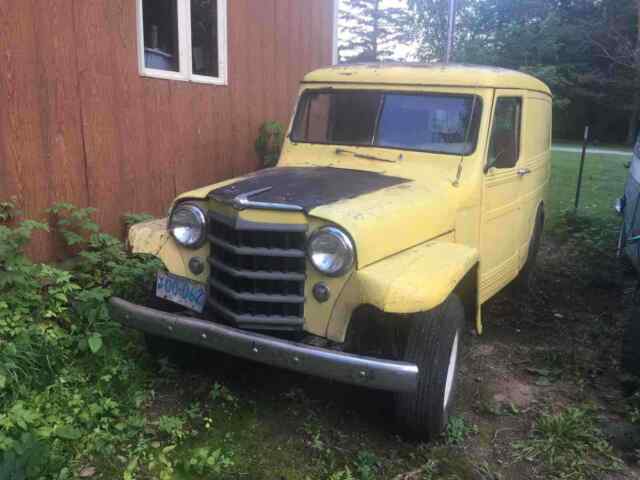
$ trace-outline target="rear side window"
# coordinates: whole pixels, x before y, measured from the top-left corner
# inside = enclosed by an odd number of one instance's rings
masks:
[[[522,99],[519,97],[502,97],[497,100],[495,111],[494,120],[489,151],[488,165],[499,169],[512,168],[516,165],[519,157],[520,149],[520,139],[522,108]]]

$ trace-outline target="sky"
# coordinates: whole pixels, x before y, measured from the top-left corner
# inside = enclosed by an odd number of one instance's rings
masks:
[[[414,54],[416,50],[416,46],[412,44],[398,44],[396,48],[396,55],[397,59],[408,60],[415,60]],[[407,3],[406,0],[382,0],[383,7],[406,7]],[[349,8],[349,0],[340,0],[340,10]],[[344,33],[340,31],[339,35],[344,35]]]

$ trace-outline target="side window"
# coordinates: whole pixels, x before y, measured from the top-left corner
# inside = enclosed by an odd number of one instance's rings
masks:
[[[226,84],[226,59],[227,55],[226,16],[227,0],[138,0],[138,29],[140,73],[144,76],[216,84]]]
[[[487,165],[498,169],[513,168],[518,161],[520,149],[520,138],[522,107],[522,99],[519,97],[500,97],[497,101],[495,110],[493,127],[491,138]]]

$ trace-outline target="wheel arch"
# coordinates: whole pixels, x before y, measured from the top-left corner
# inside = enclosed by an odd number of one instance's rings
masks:
[[[475,327],[479,333],[483,330],[481,325],[478,280],[479,260],[477,250],[464,245],[443,242],[436,244],[421,246],[419,252],[404,253],[386,260],[359,272],[348,282],[333,312],[328,326],[327,337],[335,341],[344,341],[348,336],[348,331],[357,328],[365,311],[365,316],[396,320],[413,314],[432,310],[442,304],[453,293],[459,296],[465,308],[465,320],[467,325]]]

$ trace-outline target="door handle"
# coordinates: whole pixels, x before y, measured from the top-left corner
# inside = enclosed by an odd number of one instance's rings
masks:
[[[531,173],[531,170],[527,168],[520,168],[522,169],[518,169],[516,172],[518,176],[522,177]]]

